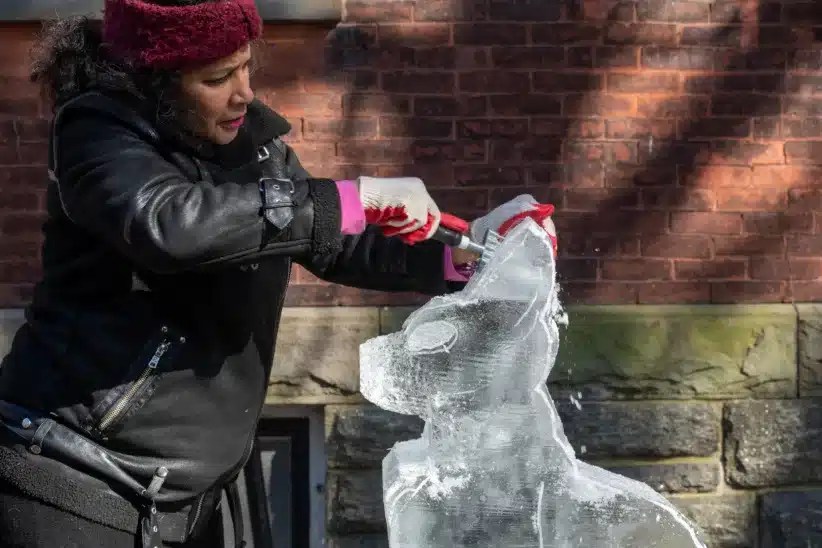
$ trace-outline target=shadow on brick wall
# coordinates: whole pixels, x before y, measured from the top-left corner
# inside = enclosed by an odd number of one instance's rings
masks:
[[[461,0],[422,0],[382,6],[372,2],[347,2],[347,20],[330,34],[326,59],[332,71],[355,74],[380,73],[352,86],[345,98],[341,136],[347,176],[363,173],[417,175],[424,178],[443,209],[470,217],[523,191],[558,205],[557,223],[562,235],[562,272],[569,301],[602,302],[699,302],[780,301],[794,297],[789,287],[794,262],[786,260],[786,232],[813,232],[812,225],[795,226],[788,204],[788,189],[776,182],[766,187],[752,185],[754,166],[792,166],[811,162],[819,149],[810,141],[785,142],[783,138],[814,138],[820,130],[785,116],[819,115],[819,101],[799,94],[803,77],[791,75],[794,69],[820,70],[819,11],[812,4],[565,1],[556,3]],[[364,118],[380,116],[377,139],[363,139]],[[750,262],[771,254],[772,264],[755,266]],[[806,296],[820,289],[811,281]],[[806,188],[816,181],[797,181]]]

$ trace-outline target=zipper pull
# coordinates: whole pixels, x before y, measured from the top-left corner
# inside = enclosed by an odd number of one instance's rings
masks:
[[[158,366],[160,360],[163,355],[167,350],[171,342],[165,341],[158,346],[149,362],[148,363],[148,367],[154,369]]]

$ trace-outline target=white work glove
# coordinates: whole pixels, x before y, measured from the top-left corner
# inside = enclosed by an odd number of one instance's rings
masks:
[[[554,211],[554,206],[550,204],[540,204],[530,195],[523,194],[511,199],[471,222],[470,227],[470,238],[475,242],[482,244],[488,230],[492,230],[503,236],[520,221],[527,217],[532,219],[543,227],[550,237],[556,255],[558,246],[556,229],[551,217]]]
[[[439,226],[441,215],[437,206],[427,191],[422,179],[413,177],[391,178],[379,178],[362,176],[356,180],[367,223],[381,227],[383,234],[387,236],[396,236],[408,244],[413,244],[430,238]]]

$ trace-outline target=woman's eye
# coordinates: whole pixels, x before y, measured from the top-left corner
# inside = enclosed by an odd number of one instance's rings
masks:
[[[230,73],[223,76],[213,79],[205,80],[204,83],[208,85],[218,85],[227,81],[231,74],[232,73]]]

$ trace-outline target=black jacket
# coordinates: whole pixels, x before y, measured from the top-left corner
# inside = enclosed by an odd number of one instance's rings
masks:
[[[264,399],[291,262],[298,262],[324,280],[365,288],[439,294],[459,287],[444,282],[442,245],[431,241],[413,247],[382,236],[373,227],[357,237],[339,235],[340,215],[337,187],[329,180],[311,178],[279,137],[289,131],[288,122],[258,102],[253,103],[238,137],[228,146],[214,146],[177,138],[158,129],[130,101],[90,92],[64,105],[55,115],[50,160],[53,176],[48,191],[48,217],[44,227],[43,277],[26,312],[26,319],[0,369],[0,399],[42,411],[113,452],[153,470],[160,464],[170,470],[157,501],[184,501],[233,477],[246,461]]]

